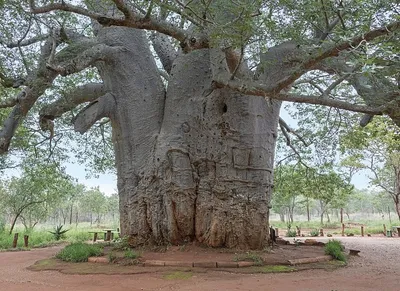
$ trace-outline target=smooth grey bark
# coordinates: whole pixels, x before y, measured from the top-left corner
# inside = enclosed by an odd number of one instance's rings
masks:
[[[155,146],[156,151],[152,161],[147,160],[144,170],[135,177],[125,180],[124,185],[129,183],[131,191],[124,191],[127,187],[119,188],[122,209],[121,214],[121,230],[123,234],[130,234],[133,244],[154,243],[171,243],[176,244],[196,240],[209,246],[218,247],[260,248],[267,242],[268,226],[268,210],[273,180],[273,160],[280,103],[267,101],[253,96],[244,96],[229,90],[222,89],[211,91],[212,77],[209,60],[209,50],[204,49],[179,57],[172,68],[165,103],[164,119]],[[148,151],[154,147],[145,147]]]
[[[131,244],[177,244],[189,241],[196,241],[212,247],[262,248],[267,242],[269,204],[273,185],[273,166],[280,102],[253,96],[246,96],[227,89],[213,89],[212,75],[210,61],[210,49],[197,50],[177,58],[172,66],[166,94],[147,41],[142,31],[123,28],[111,27],[100,29],[98,38],[103,44],[121,47],[106,60],[97,63],[107,94],[114,96],[114,110],[107,115],[111,119],[118,177],[118,188],[120,200],[121,235],[129,235]],[[74,125],[79,128],[85,126],[84,121],[76,119]],[[271,74],[263,73],[264,80],[272,80]],[[271,66],[269,70],[275,70],[277,66]],[[97,106],[102,107],[99,101]]]

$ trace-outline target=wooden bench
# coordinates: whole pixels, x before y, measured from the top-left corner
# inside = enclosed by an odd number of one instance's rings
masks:
[[[93,242],[96,242],[98,238],[98,234],[100,233],[104,235],[104,240],[106,240],[106,232],[102,231],[90,231],[87,233],[92,233],[94,234],[93,238]]]
[[[106,229],[102,231],[89,231],[89,233],[93,233],[94,234],[93,238],[93,242],[96,242],[98,238],[98,235],[99,233],[104,235],[104,241],[110,241],[114,239],[114,234],[116,234],[120,235],[119,230],[120,229],[115,230],[111,229]]]

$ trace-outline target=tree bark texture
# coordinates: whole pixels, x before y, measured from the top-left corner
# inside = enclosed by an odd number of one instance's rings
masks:
[[[81,87],[86,93],[75,92],[63,105],[47,111],[45,118],[50,120],[81,101],[90,103],[79,112],[73,120],[76,131],[84,133],[97,121],[105,117],[110,119],[112,127],[112,138],[115,151],[120,208],[121,235],[130,237],[131,244],[177,244],[194,241],[213,247],[247,248],[256,249],[261,248],[267,243],[269,235],[268,228],[269,205],[273,187],[273,163],[281,101],[255,96],[248,96],[226,88],[218,88],[215,82],[216,74],[230,74],[225,54],[217,49],[199,49],[183,54],[170,54],[164,63],[169,63],[168,85],[163,83],[144,31],[128,28],[111,26],[98,28],[94,45],[64,67],[54,67],[60,72],[67,74],[79,71],[88,64],[96,66],[103,81],[101,85]],[[257,78],[270,87],[291,74],[295,63],[290,60],[298,53],[298,46],[287,43],[272,48],[261,57],[262,67],[257,72]],[[252,78],[242,72],[237,72],[244,78]],[[102,90],[94,90],[100,86]]]
[[[110,27],[102,29],[97,37],[105,44],[122,48],[98,66],[107,91],[112,96],[115,108],[109,115],[112,123],[120,202],[121,226],[121,235],[128,235],[132,244],[178,244],[191,241],[196,241],[214,247],[261,248],[267,243],[269,206],[273,182],[273,164],[279,112],[281,103],[254,96],[247,96],[225,89],[213,89],[212,74],[209,49],[201,49],[178,57],[172,66],[166,91],[143,32],[131,29]],[[266,79],[274,79],[269,74]]]

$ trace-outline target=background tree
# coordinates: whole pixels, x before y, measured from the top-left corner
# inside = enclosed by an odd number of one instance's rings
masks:
[[[6,182],[2,192],[2,198],[3,204],[12,216],[12,220],[10,228],[10,235],[13,230],[18,218],[22,218],[24,225],[28,228],[34,227],[38,221],[47,217],[48,213],[49,207],[56,205],[63,198],[63,189],[70,181],[68,176],[54,164],[31,164],[26,166],[20,178],[12,178]]]
[[[28,121],[30,115],[39,112],[40,128],[48,131],[46,145],[52,153],[64,154],[59,148],[61,135],[56,119],[64,115],[73,118],[74,129],[80,133],[93,132],[103,146],[101,152],[94,146],[89,148],[95,158],[111,152],[105,141],[111,134],[103,130],[106,123],[112,128],[112,140],[117,171],[122,235],[130,235],[132,244],[155,243],[179,243],[196,240],[209,246],[263,248],[268,236],[268,211],[273,185],[273,169],[278,122],[286,135],[290,130],[278,116],[282,101],[318,104],[367,114],[361,124],[366,124],[373,115],[387,114],[400,125],[396,74],[398,42],[396,31],[400,29],[397,4],[366,1],[361,7],[358,1],[319,1],[317,5],[309,1],[161,1],[97,0],[77,1],[72,4],[63,1],[47,2],[30,0],[3,2],[1,8],[4,16],[0,23],[4,37],[0,60],[3,93],[1,101],[3,127],[0,131],[0,153],[10,150],[21,151],[44,138],[37,132],[32,136],[25,134],[35,128]],[[163,67],[157,68],[145,31],[151,31],[153,47]],[[301,84],[318,84],[307,90]],[[79,81],[68,91],[68,82]],[[82,84],[82,80],[95,82]]]
[[[299,204],[301,198],[308,194],[308,184],[307,169],[300,164],[296,165],[279,165],[275,170],[275,181],[274,194],[272,200],[272,209],[280,215],[282,221],[284,221],[284,214],[287,213],[288,220],[292,223],[294,222],[294,214],[295,206]]]
[[[85,191],[83,197],[80,199],[81,205],[82,210],[89,214],[90,220],[90,225],[92,225],[93,221],[93,214],[97,215],[94,221],[98,224],[100,224],[101,220],[101,216],[106,213],[107,207],[107,200],[105,196],[99,189],[100,188],[92,188],[92,189]]]
[[[386,192],[394,203],[397,214],[400,220],[400,148],[399,144],[400,138],[400,132],[398,127],[393,124],[390,120],[382,118],[375,119],[373,123],[367,126],[365,130],[361,131],[356,128],[350,132],[343,140],[342,145],[342,151],[346,151],[350,157],[348,161],[359,168],[368,170],[372,174],[371,181],[371,185],[375,186]]]

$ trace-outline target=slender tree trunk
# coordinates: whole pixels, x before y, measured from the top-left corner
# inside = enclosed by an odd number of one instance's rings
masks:
[[[343,211],[344,211],[342,207],[340,210],[340,219],[341,225],[343,222]]]
[[[70,208],[69,221],[70,226],[72,223],[73,209],[73,204],[71,204]]]
[[[11,235],[15,226],[16,222],[19,217],[21,213],[22,212],[18,212],[14,217],[12,221],[9,233]]]
[[[285,222],[285,215],[282,209],[279,213],[280,219],[281,222]]]
[[[306,200],[306,204],[307,216],[307,220],[309,223],[311,219],[310,210],[309,199],[307,196]]]

